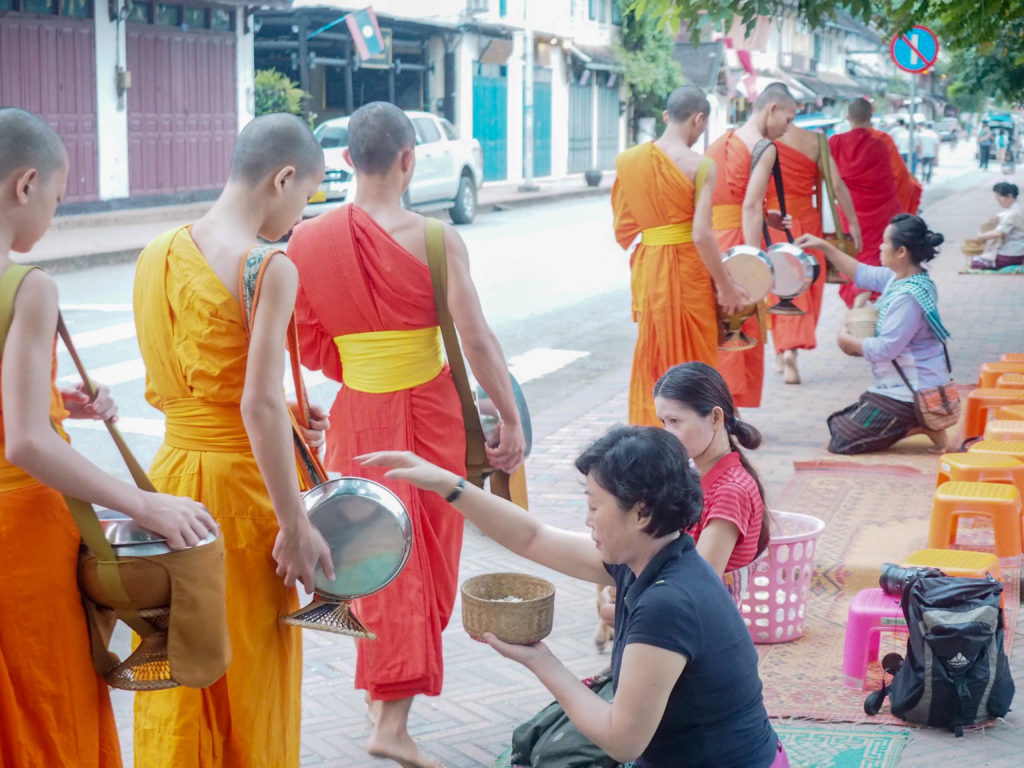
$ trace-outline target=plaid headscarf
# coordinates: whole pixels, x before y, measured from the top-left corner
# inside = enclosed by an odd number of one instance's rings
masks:
[[[940,342],[945,342],[950,336],[950,332],[942,325],[937,306],[937,289],[928,272],[920,272],[907,277],[890,281],[877,303],[878,315],[875,333],[881,333],[887,313],[895,299],[900,295],[909,294],[918,302],[932,331]]]

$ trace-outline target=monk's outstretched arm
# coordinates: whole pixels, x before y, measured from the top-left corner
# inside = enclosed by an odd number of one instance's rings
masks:
[[[773,145],[765,150],[751,174],[742,206],[742,224],[745,244],[760,248],[762,241],[762,233],[764,213],[764,201],[768,184],[777,155],[777,150]]]
[[[717,166],[712,164],[699,197],[696,202],[693,226],[693,241],[703,262],[716,286],[718,296],[717,300],[727,313],[733,313],[749,302],[749,296],[732,279],[725,268],[713,231],[712,216],[712,202],[717,176]]]
[[[494,467],[510,472],[522,463],[525,446],[523,428],[515,401],[507,364],[499,341],[484,317],[477,292],[470,276],[468,256],[464,242],[452,226],[445,225],[445,241],[447,264],[449,310],[462,342],[463,350],[474,376],[494,403],[502,419],[498,446],[488,449],[488,458]]]

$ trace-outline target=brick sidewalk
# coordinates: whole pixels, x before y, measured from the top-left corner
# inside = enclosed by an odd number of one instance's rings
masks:
[[[508,744],[512,729],[552,699],[527,670],[469,639],[462,630],[459,604],[445,636],[446,683],[442,697],[418,699],[413,709],[410,729],[426,750],[450,768],[487,768]],[[931,270],[940,289],[942,318],[953,334],[951,352],[958,381],[973,379],[981,363],[1009,350],[1024,351],[1019,315],[1024,303],[1024,277],[957,275],[963,260],[957,243],[975,232],[978,223],[996,210],[990,184],[1009,178],[995,175],[928,208],[928,224],[946,235],[947,244]],[[763,431],[764,446],[752,454],[771,497],[777,494],[793,474],[792,462],[822,456],[827,436],[825,416],[854,400],[870,382],[869,368],[861,359],[844,356],[832,341],[846,310],[830,285],[821,318],[818,349],[799,355],[804,385],[787,387],[771,368],[769,347],[763,408],[745,411],[743,417]],[[583,393],[569,393],[564,407],[534,416],[539,438],[528,464],[532,510],[552,525],[582,529],[585,510],[581,484],[571,464],[579,450],[613,424],[625,421],[628,360],[599,385]],[[361,693],[353,690],[354,644],[347,638],[305,630],[302,765],[353,768],[391,765],[365,756],[363,745],[369,733]],[[555,626],[547,644],[579,676],[593,674],[608,664],[608,656],[597,654],[593,645],[595,588],[535,566],[505,551],[470,527],[466,535],[459,581],[483,571],[524,570],[552,580],[557,588]],[[915,730],[899,764],[907,768],[929,768],[942,764],[1019,768],[1024,747],[1020,715],[1011,712],[1005,724],[958,739],[937,730]],[[130,695],[114,692],[125,755],[131,754]],[[1017,651],[1011,663],[1019,689],[1024,690],[1024,653]]]

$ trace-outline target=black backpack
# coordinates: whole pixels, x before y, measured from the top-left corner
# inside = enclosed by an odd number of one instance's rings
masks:
[[[1004,618],[1000,602],[1002,585],[993,578],[975,579],[930,575],[924,575],[911,581],[903,590],[901,601],[909,632],[906,660],[890,653],[883,661],[883,668],[894,675],[891,684],[868,696],[864,705],[866,714],[877,714],[888,692],[892,714],[909,722],[948,728],[960,737],[963,726],[978,724],[991,718],[1004,716],[1010,709],[1015,690],[1003,644]]]

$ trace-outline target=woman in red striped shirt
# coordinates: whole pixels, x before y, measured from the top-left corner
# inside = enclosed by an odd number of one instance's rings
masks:
[[[765,511],[765,499],[763,487],[757,474],[739,448],[756,449],[762,441],[758,429],[736,418],[734,403],[724,379],[715,369],[701,362],[690,362],[674,366],[659,379],[654,390],[656,413],[664,428],[681,441],[700,475],[704,498],[702,519],[691,532],[697,543],[697,550],[720,575],[747,566],[767,548],[769,536],[769,519]]]

